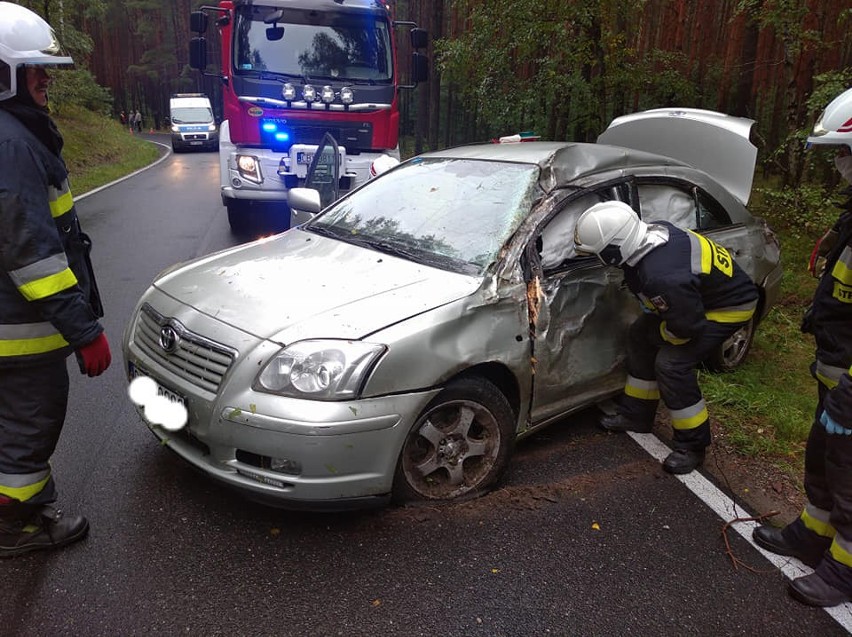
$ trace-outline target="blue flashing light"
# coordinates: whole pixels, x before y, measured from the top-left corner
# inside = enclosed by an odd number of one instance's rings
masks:
[[[286,142],[290,139],[289,133],[285,132],[277,132],[275,135],[275,139],[278,141]]]
[[[262,125],[262,129],[267,132],[273,132],[277,130],[277,125],[273,122],[264,122]]]

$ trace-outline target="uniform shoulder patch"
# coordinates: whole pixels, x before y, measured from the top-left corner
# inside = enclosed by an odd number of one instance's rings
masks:
[[[649,299],[655,308],[660,312],[666,312],[670,307],[668,302],[665,297],[661,295],[657,295]]]

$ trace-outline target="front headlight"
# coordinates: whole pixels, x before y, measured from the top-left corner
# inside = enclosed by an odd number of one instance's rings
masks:
[[[210,131],[211,132],[216,130],[216,124],[214,123],[212,123],[208,125],[208,131]]]
[[[176,133],[181,131],[178,125],[174,124],[171,127],[171,131]]]
[[[260,167],[260,163],[257,157],[250,155],[236,155],[236,162],[238,170],[241,177],[249,181],[260,184],[262,181],[262,176]]]
[[[371,369],[385,350],[383,345],[354,341],[330,340],[301,341],[284,348],[270,360],[254,381],[254,389],[284,396],[317,400],[345,400],[357,397]]]

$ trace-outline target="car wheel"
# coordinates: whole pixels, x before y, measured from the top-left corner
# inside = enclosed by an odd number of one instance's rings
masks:
[[[706,367],[712,372],[725,372],[732,371],[740,366],[746,358],[752,344],[754,336],[754,319],[752,318],[719,346],[717,350],[706,362]]]
[[[231,229],[234,234],[247,234],[251,228],[250,217],[250,207],[236,200],[228,200],[225,204],[227,209],[228,221]]]
[[[515,437],[515,416],[505,396],[489,381],[475,376],[450,382],[429,404],[413,426],[404,443],[397,465],[393,490],[394,500],[399,503],[422,500],[443,501],[483,492],[497,481],[507,465]]]

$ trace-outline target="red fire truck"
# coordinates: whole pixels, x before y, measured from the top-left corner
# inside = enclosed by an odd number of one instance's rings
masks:
[[[248,230],[253,209],[273,207],[280,219],[289,222],[288,189],[302,185],[319,143],[327,133],[338,142],[340,187],[343,192],[368,180],[370,164],[383,153],[399,159],[399,90],[412,88],[427,78],[427,57],[419,51],[427,45],[427,33],[412,22],[395,20],[388,0],[223,0],[216,6],[204,6],[191,14],[191,29],[196,35],[190,42],[191,67],[222,78],[223,120],[220,130],[220,184],[223,204],[227,207],[229,222],[235,233]],[[408,84],[402,86],[394,34],[399,27],[408,27],[412,50]],[[211,17],[219,31],[221,56],[219,73],[208,73],[206,32]]]

